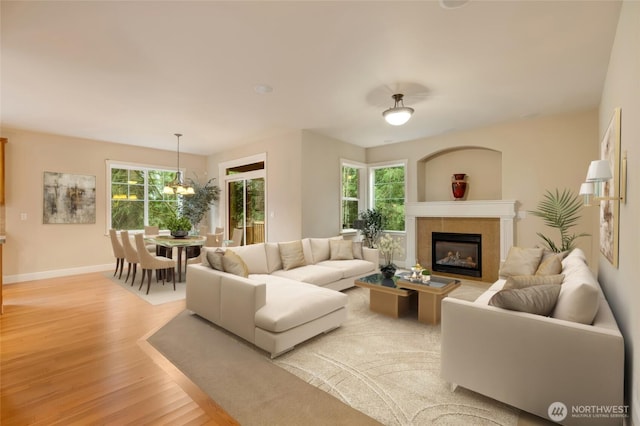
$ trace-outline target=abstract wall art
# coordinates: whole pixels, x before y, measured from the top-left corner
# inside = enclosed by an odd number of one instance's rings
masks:
[[[53,172],[44,172],[43,191],[43,224],[94,224],[96,220],[96,176],[81,175]]]

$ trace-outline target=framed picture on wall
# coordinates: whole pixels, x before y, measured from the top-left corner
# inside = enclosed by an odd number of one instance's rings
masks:
[[[43,224],[94,224],[96,220],[96,176],[81,175],[53,172],[44,172],[43,189]]]
[[[602,197],[618,198],[620,194],[620,158],[621,134],[620,130],[621,122],[621,112],[620,108],[616,108],[602,139],[600,147],[600,159],[607,160],[613,175],[612,179],[604,183],[603,192]],[[599,221],[600,231],[600,250],[603,255],[614,267],[618,267],[619,211],[619,202],[614,200],[600,200],[600,217]]]

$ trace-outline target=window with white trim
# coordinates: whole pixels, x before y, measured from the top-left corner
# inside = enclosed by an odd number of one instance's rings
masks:
[[[111,161],[107,161],[107,180],[108,184],[107,193],[108,198],[107,209],[107,227],[119,230],[143,230],[145,226],[158,226],[162,229],[167,218],[174,214],[178,207],[179,198],[176,194],[163,194],[163,188],[176,177],[176,171],[157,166],[151,166]]]
[[[340,220],[341,229],[353,229],[353,223],[358,217],[360,211],[365,209],[363,205],[364,193],[363,171],[365,170],[365,165],[343,161],[341,165],[341,222]]]
[[[406,162],[373,166],[369,167],[370,197],[370,204],[371,208],[379,210],[384,218],[384,226],[386,231],[405,231],[405,205],[406,183]]]

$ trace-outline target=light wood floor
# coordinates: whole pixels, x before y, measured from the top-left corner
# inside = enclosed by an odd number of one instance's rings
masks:
[[[185,301],[153,306],[114,284],[101,273],[4,285],[4,314],[0,316],[0,354],[1,410],[0,421],[1,425],[106,424],[234,425],[239,424],[148,344],[146,338],[185,308]]]

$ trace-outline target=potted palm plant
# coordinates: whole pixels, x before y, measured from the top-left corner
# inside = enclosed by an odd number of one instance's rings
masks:
[[[560,232],[560,243],[556,244],[551,238],[537,231],[537,235],[544,240],[546,248],[554,252],[562,252],[572,250],[575,246],[575,240],[580,237],[589,236],[587,233],[571,234],[570,229],[575,226],[580,217],[580,212],[583,205],[580,197],[565,189],[561,194],[557,188],[554,193],[547,190],[542,199],[538,204],[537,210],[529,211],[530,214],[542,218],[547,226],[556,229]]]

